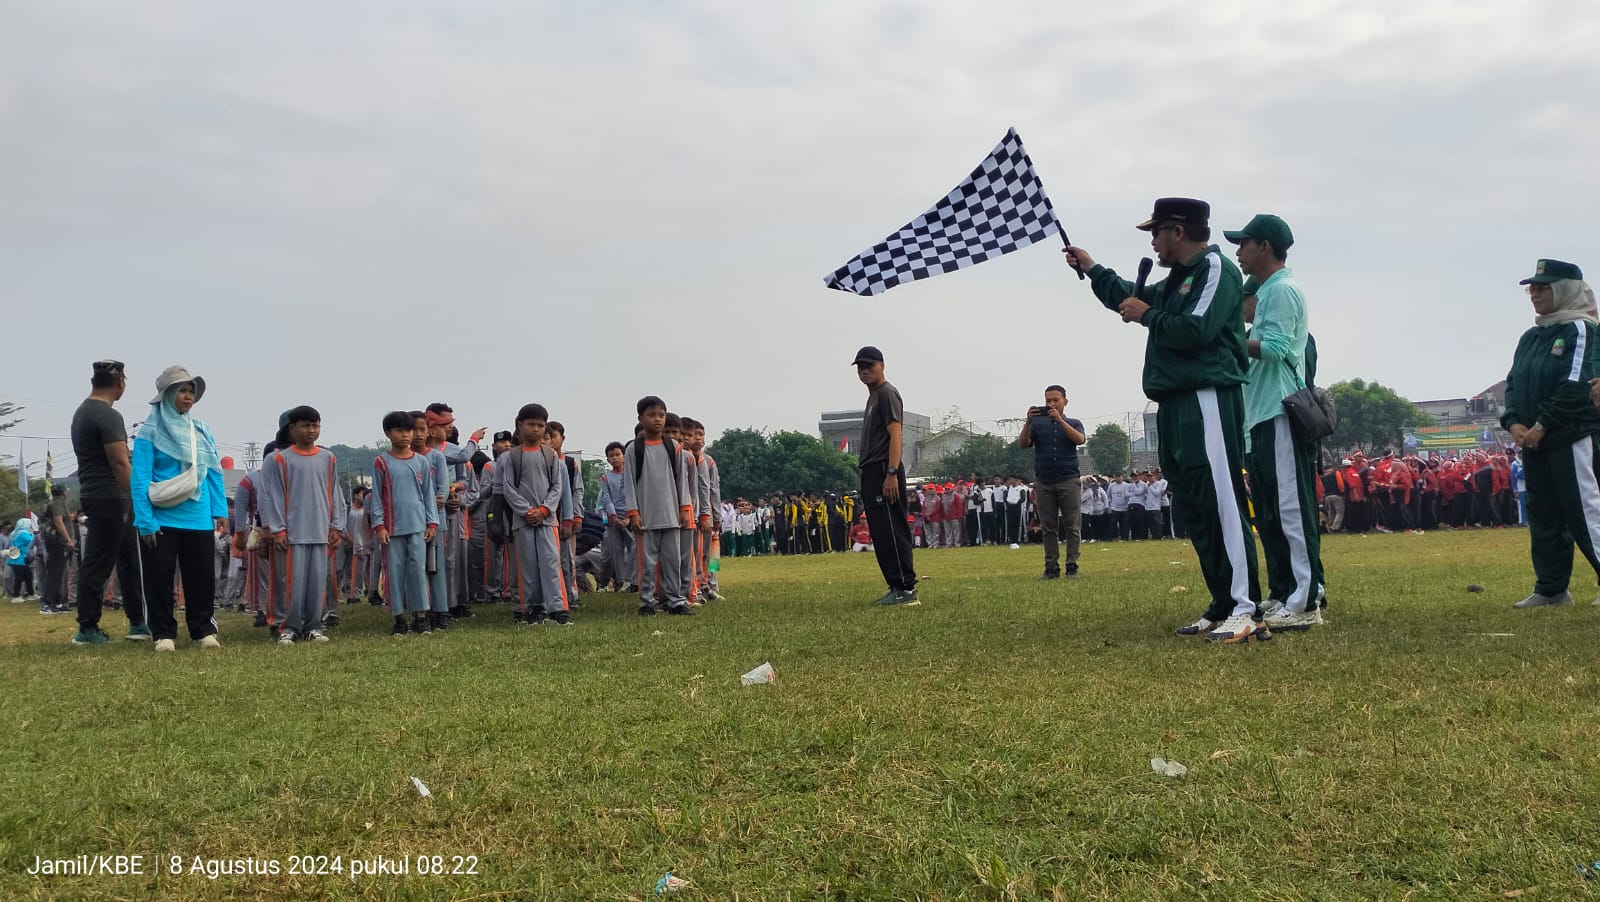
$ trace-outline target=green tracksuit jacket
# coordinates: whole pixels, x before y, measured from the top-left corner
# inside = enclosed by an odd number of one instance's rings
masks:
[[[1155,401],[1203,388],[1244,385],[1248,363],[1242,314],[1242,278],[1236,266],[1213,244],[1191,261],[1173,266],[1167,279],[1147,285],[1139,298],[1152,306],[1140,321],[1148,331],[1142,382],[1146,396]],[[1123,300],[1132,295],[1133,284],[1119,277],[1116,272],[1097,263],[1089,272],[1093,291],[1107,308],[1115,311]]]
[[[1536,326],[1526,331],[1519,341],[1510,371],[1507,376],[1501,425],[1508,429],[1516,423],[1530,428],[1537,422],[1544,426],[1545,434],[1539,450],[1545,452],[1570,444],[1582,436],[1600,434],[1600,415],[1589,401],[1589,380],[1600,374],[1600,339],[1595,325],[1584,319],[1547,326]]]

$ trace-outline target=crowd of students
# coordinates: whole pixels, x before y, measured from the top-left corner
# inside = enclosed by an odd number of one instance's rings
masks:
[[[519,409],[513,430],[495,433],[489,453],[478,448],[484,429],[460,445],[452,408],[440,402],[419,411],[391,411],[381,422],[389,447],[374,460],[371,489],[358,485],[346,502],[333,482],[337,462],[316,444],[321,419],[311,407],[287,411],[259,469],[244,477],[235,493],[229,552],[235,562],[226,593],[286,645],[301,639],[326,640],[326,629],[337,624],[339,597],[388,606],[395,637],[447,629],[455,619],[471,617],[474,605],[510,601],[515,623],[569,624],[582,594],[599,589],[639,593],[639,615],[687,615],[706,600],[720,599],[714,538],[723,521],[718,467],[704,449],[704,425],[668,412],[659,397],[640,400],[634,441],[609,443],[598,499],[587,509],[581,467],[563,452],[565,429],[538,403]]]
[[[1521,525],[1526,522],[1526,481],[1518,454],[1471,450],[1445,455],[1430,453],[1427,458],[1384,451],[1370,457],[1358,450],[1325,468],[1316,487],[1323,528],[1329,532],[1382,532],[1419,533],[1426,530],[1492,528]]]

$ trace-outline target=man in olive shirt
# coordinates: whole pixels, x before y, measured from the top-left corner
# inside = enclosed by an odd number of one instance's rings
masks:
[[[41,521],[40,532],[46,550],[41,609],[42,614],[58,614],[68,611],[66,595],[66,577],[70,556],[77,550],[74,534],[69,525],[72,515],[68,508],[66,487],[60,485],[52,486],[50,502]]]
[[[906,481],[902,463],[902,443],[903,403],[898,390],[884,379],[884,358],[878,347],[866,346],[859,350],[854,361],[861,382],[867,386],[869,394],[863,417],[860,448],[861,494],[876,557],[890,591],[875,602],[880,605],[915,605],[920,603],[915,588],[917,580],[912,563],[912,540],[906,501]]]
[[[142,580],[130,493],[131,461],[124,420],[111,406],[122,397],[126,384],[123,362],[105,359],[93,364],[92,392],[74,414],[71,431],[78,468],[80,507],[87,519],[87,538],[80,569],[77,598],[79,629],[72,641],[77,645],[98,645],[110,641],[99,625],[107,581],[114,566],[130,626],[127,639],[148,640],[152,637],[146,624]]]

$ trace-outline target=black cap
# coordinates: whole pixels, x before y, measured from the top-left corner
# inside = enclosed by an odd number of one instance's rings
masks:
[[[1210,208],[1207,202],[1192,198],[1170,197],[1157,199],[1154,204],[1153,211],[1147,221],[1136,227],[1149,232],[1162,223],[1175,223],[1187,225],[1208,225]]]
[[[864,346],[856,354],[852,364],[854,366],[864,361],[879,362],[883,362],[884,358],[882,353],[876,346]]]
[[[502,430],[494,433],[492,441],[497,443],[503,441],[509,442],[514,441],[512,432],[508,430]]]
[[[124,370],[125,366],[122,361],[108,359],[96,361],[92,365],[94,375],[110,374],[121,375],[125,374]]]

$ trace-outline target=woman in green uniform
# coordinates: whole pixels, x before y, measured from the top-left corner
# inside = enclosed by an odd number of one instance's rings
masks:
[[[1600,374],[1600,338],[1595,297],[1576,265],[1556,260],[1538,260],[1535,275],[1523,281],[1535,311],[1535,324],[1520,339],[1506,384],[1502,424],[1521,448],[1527,483],[1527,508],[1532,561],[1536,578],[1533,594],[1513,605],[1520,608],[1570,604],[1569,584],[1576,546],[1600,576],[1600,478],[1597,474],[1596,436],[1600,433],[1600,414],[1590,400],[1589,381]]]

